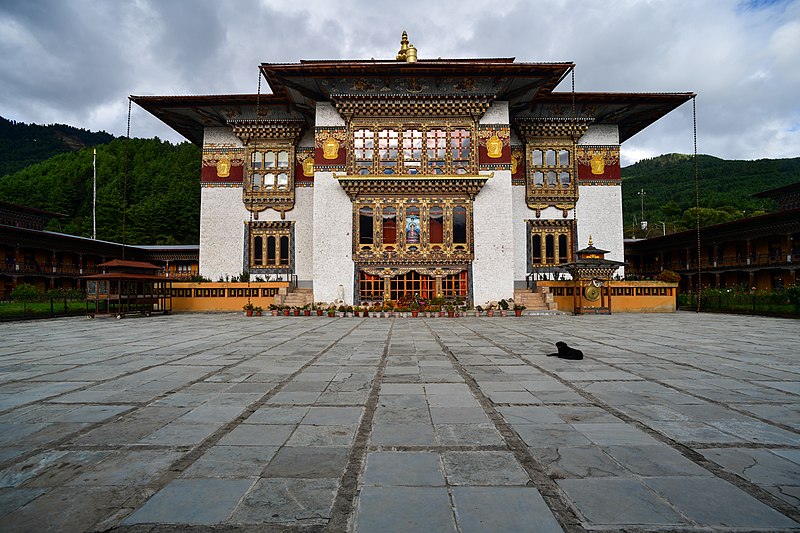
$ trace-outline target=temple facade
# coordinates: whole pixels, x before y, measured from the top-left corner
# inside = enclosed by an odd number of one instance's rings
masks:
[[[267,279],[290,276],[300,288],[312,289],[314,301],[344,300],[348,304],[408,298],[460,297],[475,304],[512,297],[515,291],[528,287],[528,278],[567,275],[561,269],[589,239],[608,251],[607,259],[623,261],[623,237],[619,145],[693,96],[689,93],[580,93],[555,90],[572,75],[573,63],[520,63],[511,58],[422,60],[404,35],[397,57],[391,60],[321,61],[259,65],[270,94],[193,96],[131,96],[132,100],[202,148],[200,244],[200,275],[213,279],[247,272]]]

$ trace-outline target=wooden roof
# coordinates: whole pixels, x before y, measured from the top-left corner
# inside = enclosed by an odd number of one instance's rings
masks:
[[[393,60],[305,60],[298,63],[261,63],[260,69],[273,94],[208,95],[204,96],[131,96],[131,100],[150,112],[192,142],[202,147],[204,127],[227,126],[230,122],[250,119],[271,120],[304,119],[308,126],[313,126],[316,102],[356,97],[381,99],[427,97],[481,96],[509,102],[510,118],[571,118],[573,99],[575,116],[591,119],[593,123],[618,125],[621,143],[693,97],[694,93],[645,93],[553,92],[575,66],[572,62],[537,63],[515,62],[514,58],[422,60],[413,63]]]

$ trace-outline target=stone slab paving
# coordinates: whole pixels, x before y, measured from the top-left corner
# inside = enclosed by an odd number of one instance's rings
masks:
[[[68,319],[0,324],[0,531],[463,531],[800,531],[800,326],[793,320],[685,313],[670,315],[544,316],[448,319],[249,318],[234,313],[103,320]],[[586,353],[584,361],[565,361],[545,356],[560,339]]]

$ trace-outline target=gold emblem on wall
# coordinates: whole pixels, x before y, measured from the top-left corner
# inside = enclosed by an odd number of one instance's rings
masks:
[[[502,154],[503,143],[496,134],[490,137],[486,142],[487,154],[489,158],[500,158]]]
[[[518,166],[521,159],[521,154],[517,152],[513,152],[512,154],[511,165],[511,173],[512,175],[516,174],[518,170]]]
[[[314,158],[310,156],[305,158],[302,162],[303,175],[306,177],[314,177]]]
[[[217,176],[222,178],[226,178],[230,176],[231,162],[227,155],[223,155],[217,162],[216,166],[216,170]]]
[[[329,136],[323,144],[323,157],[328,160],[333,160],[337,159],[338,155],[339,147],[339,143],[333,136]]]
[[[595,153],[590,160],[590,165],[592,174],[597,175],[602,175],[605,170],[605,162],[603,156],[599,153]]]

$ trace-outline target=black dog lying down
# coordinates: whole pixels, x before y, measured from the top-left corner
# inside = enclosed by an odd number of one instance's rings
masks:
[[[565,343],[560,341],[555,344],[559,352],[548,354],[548,356],[555,356],[563,359],[576,360],[582,360],[584,356],[583,355],[582,351],[570,347]]]

